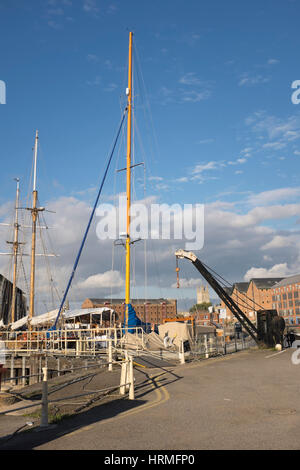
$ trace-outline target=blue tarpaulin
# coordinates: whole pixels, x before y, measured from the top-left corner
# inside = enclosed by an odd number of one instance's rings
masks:
[[[124,322],[122,326],[124,328],[129,328],[128,331],[129,333],[133,333],[136,331],[132,328],[141,327],[146,332],[150,332],[151,330],[151,323],[146,323],[141,321],[136,314],[136,313],[132,305],[132,304],[127,304],[125,308],[125,310],[127,306],[128,305],[128,325]]]

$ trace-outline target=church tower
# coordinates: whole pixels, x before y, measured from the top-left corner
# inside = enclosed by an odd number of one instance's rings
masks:
[[[206,303],[210,303],[210,299],[208,286],[204,286],[202,285],[198,288],[197,289],[197,304]]]

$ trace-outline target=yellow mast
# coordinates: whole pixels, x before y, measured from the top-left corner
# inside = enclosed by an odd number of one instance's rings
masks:
[[[125,302],[126,306],[125,315],[125,326],[128,327],[128,305],[130,302],[130,216],[131,194],[131,143],[132,121],[132,38],[133,34],[131,31],[129,34],[129,51],[128,74],[128,85],[127,92],[128,102],[127,107],[128,113],[127,136],[127,204],[126,227],[126,235],[127,233],[126,242],[126,267],[125,290]]]

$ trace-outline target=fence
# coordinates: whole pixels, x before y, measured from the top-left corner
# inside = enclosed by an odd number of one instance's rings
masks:
[[[134,381],[133,357],[129,355],[127,351],[124,352],[124,360],[120,362],[115,361],[107,362],[108,370],[111,371],[113,364],[118,364],[121,368],[120,381],[120,385],[92,391],[90,390],[82,393],[62,398],[49,400],[48,381],[48,368],[44,367],[42,370],[43,374],[42,389],[42,399],[30,405],[26,405],[18,408],[14,408],[13,412],[24,410],[41,405],[41,420],[40,427],[47,427],[49,424],[48,412],[49,412],[48,408],[49,404],[55,403],[85,396],[99,394],[119,389],[120,395],[126,395],[126,391],[128,390],[128,397],[131,401],[135,398]],[[7,410],[0,412],[0,415],[10,412]],[[11,378],[3,380],[6,381],[14,380],[17,378]],[[91,375],[80,378],[83,380],[91,376]],[[30,377],[37,374],[25,376],[26,377]],[[81,368],[76,368],[79,369],[86,368],[86,366]]]
[[[236,336],[232,339],[228,336],[223,335],[221,336],[217,336],[213,333],[208,333],[206,334],[200,334],[196,335],[191,344],[191,349],[190,354],[191,358],[208,358],[212,356],[223,355],[230,353],[237,352],[241,350],[247,349],[256,344],[252,338],[247,335],[246,339],[242,333],[241,338],[237,338]]]
[[[44,330],[8,332],[10,331],[0,332],[0,341],[3,341],[6,350],[12,353],[22,352],[40,352],[47,351],[56,353],[61,352],[66,356],[69,355],[93,355],[100,354],[104,349],[108,348],[108,344],[112,341],[114,347],[120,346],[123,338],[126,336],[127,331],[139,337],[142,345],[144,342],[144,333],[143,329],[139,327],[133,328],[105,328],[83,329],[70,328],[61,330],[48,331]]]

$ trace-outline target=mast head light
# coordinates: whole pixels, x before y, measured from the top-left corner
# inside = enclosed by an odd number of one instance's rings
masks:
[[[126,88],[126,96],[129,96],[130,92],[130,89],[128,88]]]

